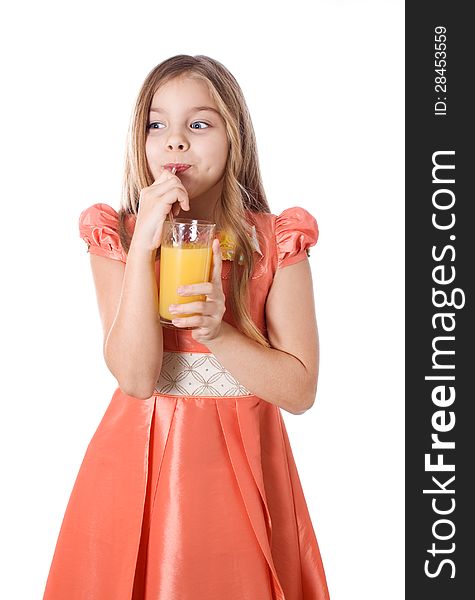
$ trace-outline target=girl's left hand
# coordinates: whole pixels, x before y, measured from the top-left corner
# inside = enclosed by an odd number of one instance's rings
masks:
[[[206,301],[190,302],[182,304],[170,305],[169,309],[172,314],[177,316],[171,321],[177,327],[197,327],[192,332],[192,337],[197,341],[203,344],[218,337],[221,331],[222,319],[225,312],[225,298],[223,290],[221,277],[222,263],[221,250],[219,240],[215,237],[212,247],[213,264],[211,281],[183,286],[177,289],[180,296],[188,296],[202,294],[206,295]],[[179,317],[180,313],[201,313],[197,315],[186,317]]]

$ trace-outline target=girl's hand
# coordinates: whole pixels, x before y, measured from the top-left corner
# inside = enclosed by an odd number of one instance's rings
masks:
[[[222,286],[221,274],[222,266],[221,250],[219,240],[215,238],[212,245],[213,255],[213,262],[211,282],[198,283],[180,287],[178,293],[183,296],[201,294],[206,294],[206,301],[185,303],[176,305],[170,305],[169,310],[175,317],[172,322],[176,327],[197,327],[192,332],[192,337],[197,341],[203,344],[219,336],[221,330],[222,318],[225,312],[225,298]],[[179,317],[180,313],[190,314],[196,312],[201,314],[188,317]]]
[[[158,248],[161,244],[163,224],[171,209],[174,215],[178,215],[180,208],[186,211],[190,210],[188,194],[179,177],[163,167],[161,173],[151,186],[143,188],[140,193],[138,213],[133,238],[133,243],[142,245],[151,250]]]

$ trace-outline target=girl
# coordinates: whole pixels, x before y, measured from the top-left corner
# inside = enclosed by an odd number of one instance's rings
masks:
[[[317,221],[304,208],[288,208],[278,216],[271,214],[261,182],[254,131],[240,87],[224,65],[205,56],[176,55],[150,71],[139,93],[129,131],[122,204],[118,213],[107,204],[94,204],[79,215],[80,236],[87,242],[104,334],[104,359],[119,385],[88,447],[67,506],[46,585],[44,600],[323,600],[329,597],[319,550],[280,410],[301,415],[314,404],[318,372],[318,341],[308,249],[318,241]],[[158,313],[160,250],[163,223],[171,211],[176,220],[182,216],[216,222],[211,281],[183,287],[182,295],[204,294],[206,300],[173,307],[175,328],[162,328]]]

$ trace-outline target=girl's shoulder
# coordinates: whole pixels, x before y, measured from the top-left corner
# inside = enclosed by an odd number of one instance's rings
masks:
[[[284,210],[279,214],[249,211],[249,215],[255,226],[260,240],[265,247],[267,253],[275,258],[276,269],[296,263],[310,255],[309,248],[317,243],[319,232],[318,224],[314,216],[307,210],[302,207],[294,206]]]
[[[102,256],[126,262],[126,256],[120,241],[119,230],[119,214],[114,208],[107,204],[103,203],[97,203],[90,206],[81,212],[79,218],[79,234],[88,247],[88,252]]]
[[[79,218],[79,224],[80,226],[92,224],[98,224],[107,223],[116,227],[118,226],[118,212],[111,206],[105,203],[96,203],[81,211]]]

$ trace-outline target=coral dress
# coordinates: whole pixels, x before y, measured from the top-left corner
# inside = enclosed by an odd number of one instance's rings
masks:
[[[74,485],[62,523],[46,585],[44,600],[325,600],[329,598],[322,561],[280,409],[249,392],[218,361],[207,347],[194,340],[190,330],[164,328],[164,355],[162,371],[152,397],[138,400],[117,388],[89,444]],[[314,217],[301,207],[284,210],[279,216],[267,213],[248,213],[254,225],[257,259],[251,282],[252,319],[266,336],[265,303],[275,270],[307,258],[307,249],[318,241],[318,228]],[[126,256],[119,242],[116,211],[106,204],[95,204],[80,214],[80,234],[92,253],[126,262]],[[231,262],[223,259],[222,280],[225,295],[229,294]],[[223,320],[236,325],[227,309]],[[157,285],[159,281],[159,260],[156,261]]]

